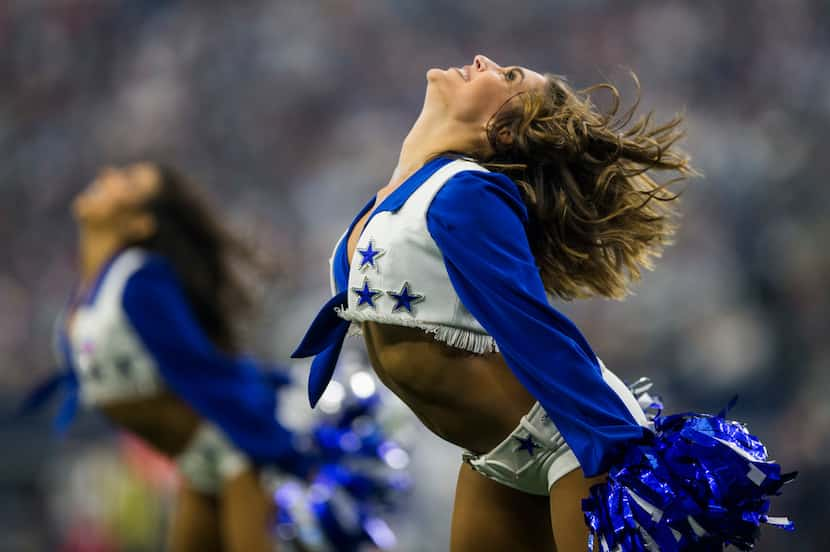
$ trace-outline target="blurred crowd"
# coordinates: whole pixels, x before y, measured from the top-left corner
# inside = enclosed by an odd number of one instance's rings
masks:
[[[830,517],[830,317],[829,185],[830,157],[823,149],[830,130],[830,4],[823,0],[620,2],[609,0],[418,1],[122,0],[3,0],[0,7],[0,393],[8,412],[30,386],[56,369],[51,354],[51,327],[75,280],[75,236],[67,205],[102,165],[149,158],[175,164],[201,184],[232,226],[282,265],[282,276],[269,282],[251,336],[251,347],[274,360],[285,360],[328,291],[326,262],[335,238],[371,193],[385,184],[396,162],[399,147],[422,102],[427,68],[468,64],[474,54],[565,75],[578,87],[610,79],[629,101],[637,94],[627,71],[635,71],[642,84],[642,105],[665,119],[681,111],[688,121],[685,145],[703,176],[685,185],[681,226],[675,243],[625,302],[593,301],[557,305],[575,319],[606,363],[624,378],[652,376],[671,410],[720,410],[736,392],[741,396],[731,416],[748,422],[784,466],[802,473],[772,508],[795,518],[796,534],[766,533],[759,550],[826,550],[830,537],[822,522]],[[0,550],[48,550],[64,537],[54,512],[55,475],[109,436],[105,425],[87,418],[62,443],[52,440],[47,416],[0,426]],[[446,545],[457,451],[424,434],[412,462],[419,480],[409,515],[430,530],[401,540],[403,550],[442,550]]]

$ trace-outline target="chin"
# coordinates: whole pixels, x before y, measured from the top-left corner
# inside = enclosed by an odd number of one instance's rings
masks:
[[[100,208],[92,201],[82,193],[72,201],[70,208],[71,215],[77,223],[93,223],[99,216]]]
[[[433,81],[441,78],[446,75],[447,71],[439,68],[431,68],[426,72],[426,77],[428,81]]]

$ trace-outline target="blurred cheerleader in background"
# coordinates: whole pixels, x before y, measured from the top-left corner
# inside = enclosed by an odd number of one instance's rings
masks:
[[[81,282],[57,330],[67,378],[76,381],[81,403],[99,410],[118,426],[137,435],[176,462],[182,481],[168,545],[171,551],[210,550],[247,551],[271,550],[269,524],[272,513],[271,501],[259,481],[259,466],[274,465],[305,478],[310,460],[295,448],[292,434],[275,419],[275,387],[283,382],[276,373],[264,374],[254,362],[240,355],[235,323],[251,301],[230,263],[253,260],[250,252],[226,230],[184,177],[170,168],[148,162],[117,168],[105,168],[75,200],[72,209],[79,230]]]
[[[241,355],[236,325],[252,301],[238,277],[238,263],[259,264],[247,247],[230,234],[181,173],[153,162],[105,168],[73,202],[72,210],[80,233],[80,283],[56,329],[63,371],[32,394],[25,409],[32,410],[61,385],[70,391],[56,422],[64,430],[73,417],[78,402],[103,412],[116,426],[134,434],[171,459],[178,467],[181,483],[168,541],[171,552],[199,551],[257,552],[275,550],[278,530],[298,521],[288,512],[275,512],[285,485],[297,490],[290,504],[295,513],[305,507],[304,527],[316,527],[318,536],[283,534],[286,545],[347,540],[353,549],[372,538],[361,526],[347,531],[335,523],[320,523],[317,512],[330,515],[329,497],[311,496],[310,487],[343,493],[362,491],[348,505],[372,521],[373,527],[384,524],[367,505],[374,496],[386,495],[385,480],[369,473],[362,476],[343,464],[353,452],[376,463],[382,459],[376,450],[348,450],[324,445],[319,428],[302,437],[284,428],[276,418],[276,390],[290,381],[284,373],[264,370],[250,358]],[[261,477],[264,468],[276,468],[280,483]],[[373,420],[374,406],[365,405],[363,418]],[[375,438],[383,432],[375,426]],[[313,497],[316,510],[308,507]]]

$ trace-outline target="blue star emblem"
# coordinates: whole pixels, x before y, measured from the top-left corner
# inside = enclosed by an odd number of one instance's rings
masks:
[[[413,304],[414,304],[424,301],[424,296],[419,294],[412,293],[409,282],[404,282],[400,291],[401,292],[387,291],[387,294],[394,298],[396,303],[392,310],[394,312],[404,309],[411,314],[413,313]]]
[[[375,248],[373,240],[370,239],[367,248],[363,249],[358,248],[357,252],[361,255],[361,259],[359,269],[363,271],[370,267],[378,271],[378,266],[375,261],[385,253],[385,249]]]
[[[535,448],[542,448],[533,441],[532,437],[528,436],[527,438],[513,437],[521,443],[515,448],[515,453],[523,450],[529,453],[530,456],[533,456]]]
[[[357,307],[369,306],[376,309],[375,300],[384,293],[380,290],[370,288],[368,278],[364,278],[363,287],[354,287],[350,289],[358,296]]]
[[[131,359],[127,356],[118,356],[114,362],[116,367],[120,374],[125,378],[131,376],[132,367],[132,363]]]

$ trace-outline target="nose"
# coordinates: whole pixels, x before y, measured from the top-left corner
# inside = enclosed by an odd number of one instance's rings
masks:
[[[474,56],[473,65],[476,71],[485,71],[491,68],[495,68],[496,69],[500,68],[499,65],[490,59],[483,55],[479,54],[479,55]]]

